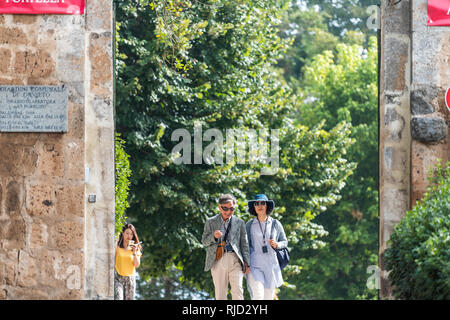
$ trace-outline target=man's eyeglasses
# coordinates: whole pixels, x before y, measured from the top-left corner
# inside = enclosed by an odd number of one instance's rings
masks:
[[[266,205],[266,201],[256,201],[255,203],[254,201],[254,206],[265,206]]]
[[[227,207],[221,206],[221,209],[226,212],[231,211],[233,212],[235,209],[235,207]]]

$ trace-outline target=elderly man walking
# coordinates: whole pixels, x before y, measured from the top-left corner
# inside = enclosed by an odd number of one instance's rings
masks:
[[[216,300],[227,300],[228,284],[230,284],[232,297],[233,300],[243,300],[243,276],[249,272],[249,266],[250,256],[248,240],[244,221],[233,215],[236,205],[236,200],[232,195],[226,194],[219,197],[219,203],[218,208],[220,213],[206,221],[202,238],[202,242],[207,248],[205,264],[205,272],[211,270],[215,291],[215,296]]]

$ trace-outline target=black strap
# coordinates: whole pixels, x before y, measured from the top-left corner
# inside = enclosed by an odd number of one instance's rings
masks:
[[[226,241],[227,239],[230,228],[231,227],[232,217],[230,217],[230,220],[226,230],[225,235],[223,239],[223,241]]]

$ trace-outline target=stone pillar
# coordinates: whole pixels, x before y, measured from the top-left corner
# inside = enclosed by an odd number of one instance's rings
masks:
[[[114,151],[112,105],[112,0],[88,0],[85,15],[0,15],[0,85],[66,85],[69,93],[67,133],[0,133],[0,299],[109,299],[113,297],[112,271],[113,267],[114,217]],[[95,193],[97,202],[88,204],[87,196]],[[90,180],[86,184],[85,167],[91,168]]]
[[[387,299],[390,295],[390,288],[387,278],[387,273],[383,265],[383,254],[386,247],[386,243],[392,233],[394,225],[398,223],[409,208],[410,200],[410,147],[411,143],[410,120],[411,37],[410,21],[411,13],[411,2],[404,0],[394,6],[393,1],[382,1],[381,10],[381,33],[380,90],[380,141],[379,145],[380,155],[379,161],[380,167],[380,188],[379,192],[380,206],[379,260],[380,268],[380,296]]]
[[[450,115],[445,106],[444,99],[445,90],[450,84],[450,27],[427,27],[427,0],[401,1],[382,1],[381,16],[380,122],[380,225],[379,261],[381,272],[380,297],[384,299],[392,299],[392,291],[383,262],[383,253],[394,227],[411,207],[415,205],[417,200],[422,198],[428,185],[427,177],[429,170],[436,164],[438,157],[448,162],[450,145],[448,133]]]
[[[112,0],[89,0],[86,6],[86,29],[85,36],[86,48],[85,55],[88,62],[86,66],[86,123],[86,167],[89,172],[89,181],[86,185],[87,196],[95,195],[96,203],[85,202],[86,207],[85,260],[86,265],[85,274],[85,299],[112,299],[114,294],[113,289],[115,213],[114,146],[113,85],[113,17]]]

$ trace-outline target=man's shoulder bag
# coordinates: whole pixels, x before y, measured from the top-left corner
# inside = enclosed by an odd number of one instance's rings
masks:
[[[216,255],[216,261],[221,259],[223,257],[225,249],[226,243],[226,239],[227,239],[231,224],[231,219],[226,230],[225,235],[223,239],[217,246]]]

